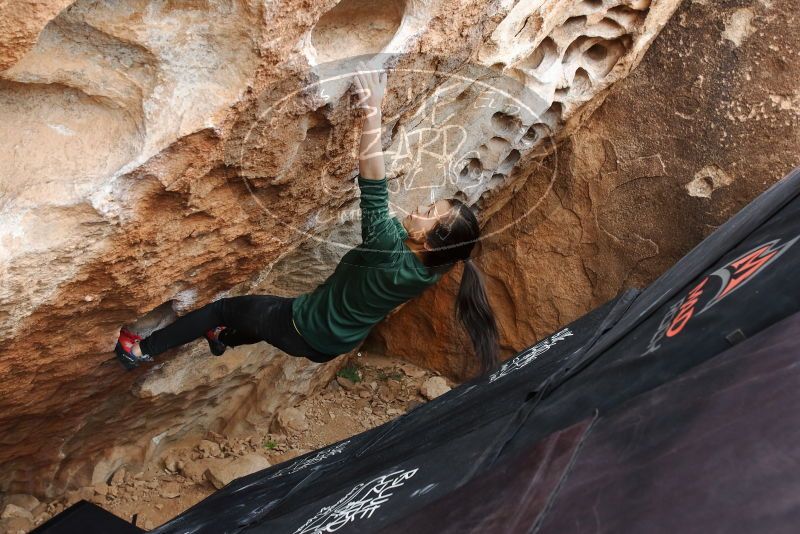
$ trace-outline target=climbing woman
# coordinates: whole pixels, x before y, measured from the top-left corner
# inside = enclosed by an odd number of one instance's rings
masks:
[[[327,280],[312,291],[293,298],[270,295],[247,295],[221,298],[182,316],[173,323],[142,338],[123,327],[115,351],[124,367],[131,369],[169,349],[205,336],[213,354],[220,355],[229,347],[265,341],[288,354],[321,363],[354,349],[391,310],[411,299],[436,282],[459,261],[463,261],[463,271],[454,312],[470,336],[482,373],[494,369],[498,362],[498,336],[496,323],[487,299],[481,274],[470,258],[470,254],[479,237],[479,224],[470,208],[457,199],[443,199],[417,209],[401,220],[388,215],[388,194],[381,143],[381,106],[386,85],[386,74],[370,72],[362,61],[354,81],[360,97],[358,106],[367,111],[360,143],[358,184],[360,193],[362,243],[347,252]]]

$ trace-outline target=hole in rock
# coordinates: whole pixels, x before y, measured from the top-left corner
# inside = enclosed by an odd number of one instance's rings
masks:
[[[491,138],[487,144],[490,151],[495,154],[501,153],[506,151],[511,144],[505,139],[501,137],[496,136]]]
[[[562,27],[572,31],[576,31],[577,27],[582,27],[586,25],[587,17],[585,16],[575,16],[567,19],[564,23]]]
[[[608,54],[607,48],[601,43],[596,43],[589,48],[586,52],[587,56],[594,61],[600,61],[606,58]]]
[[[561,122],[563,107],[561,102],[553,102],[552,104],[545,113],[543,117],[544,121],[549,125],[555,125]]]
[[[617,6],[606,11],[606,19],[610,19],[624,27],[629,31],[630,31],[642,21],[646,15],[645,12],[634,10],[627,6]]]
[[[331,126],[316,126],[311,128],[306,131],[306,139],[317,140],[325,140],[331,131]]]
[[[600,40],[587,49],[586,56],[590,63],[587,68],[593,71],[595,80],[601,78],[607,75],[614,67],[630,46],[631,42],[631,37],[627,35],[620,38],[612,40]]]
[[[531,146],[540,140],[547,135],[549,130],[545,124],[538,123],[531,126],[526,132],[522,138],[522,144],[527,147]]]
[[[483,171],[483,167],[480,162],[477,158],[471,158],[467,166],[468,170],[468,174],[474,177],[480,175]]]
[[[581,3],[585,6],[594,10],[601,8],[603,4],[603,0],[585,0]]]
[[[460,190],[455,192],[452,196],[466,204],[468,201],[468,197],[466,193]]]
[[[522,85],[526,85],[529,83],[528,76],[525,70],[518,68],[510,68],[507,72],[503,73],[508,77],[517,81]]]
[[[308,145],[317,146],[326,144],[328,138],[332,131],[332,126],[328,119],[319,111],[310,112],[305,118],[306,122],[306,128],[304,145]]]
[[[627,30],[617,22],[611,18],[605,17],[586,31],[594,36],[598,36],[606,38],[615,38],[627,33]]]
[[[590,90],[591,86],[591,80],[589,74],[586,70],[582,68],[578,68],[575,73],[573,80],[572,86],[570,92],[574,94],[582,94],[586,93]]]
[[[651,0],[630,0],[626,3],[632,8],[636,10],[644,10],[649,9],[651,4]]]
[[[374,54],[379,52],[391,41],[400,25],[406,8],[405,0],[387,0],[382,2],[378,8],[372,0],[343,0],[322,16],[312,31],[311,40],[317,52],[319,62],[331,61],[364,54]]]
[[[498,134],[513,136],[521,129],[522,125],[520,119],[511,115],[498,111],[493,114],[491,120],[493,127]]]
[[[565,64],[578,63],[582,52],[587,46],[591,39],[583,34],[571,42],[564,53],[563,63]]]
[[[458,182],[461,184],[461,187],[469,187],[475,185],[470,183],[480,179],[483,172],[483,167],[480,161],[476,158],[470,158],[459,174],[459,178]]]
[[[631,40],[630,35],[625,35],[619,38],[608,40],[603,38],[582,36],[574,40],[568,47],[564,57],[564,65],[582,66],[593,74],[592,79],[597,80],[606,76],[630,46]]]
[[[520,152],[515,149],[509,153],[500,165],[497,170],[497,171],[501,173],[508,174],[513,168],[519,160],[521,156]]]
[[[533,144],[539,137],[534,125],[529,128],[523,136],[522,141],[526,144]]]
[[[549,37],[545,37],[533,52],[526,59],[521,62],[519,66],[522,70],[531,71],[543,72],[547,71],[557,58],[557,47],[554,41]]]
[[[494,136],[483,145],[478,148],[479,157],[483,167],[491,169],[496,168],[499,164],[503,155],[507,154],[511,147],[509,141],[501,137]]]

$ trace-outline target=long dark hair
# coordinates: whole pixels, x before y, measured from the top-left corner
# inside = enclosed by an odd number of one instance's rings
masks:
[[[477,218],[470,208],[460,200],[453,198],[448,200],[451,207],[448,215],[440,219],[427,235],[426,242],[429,249],[423,252],[423,262],[432,272],[445,273],[459,261],[463,261],[463,271],[455,304],[455,314],[469,335],[479,362],[482,374],[495,369],[499,362],[499,348],[497,324],[486,294],[483,276],[471,259],[470,255],[480,235],[480,229]]]

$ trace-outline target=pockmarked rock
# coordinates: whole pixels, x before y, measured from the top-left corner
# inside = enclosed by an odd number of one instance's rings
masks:
[[[795,18],[778,15],[797,12],[795,0],[725,4],[702,1],[682,2],[635,70],[615,85],[601,105],[551,154],[542,159],[538,168],[524,166],[525,183],[498,197],[509,199],[483,225],[480,254],[474,260],[483,273],[501,336],[501,360],[506,359],[632,287],[646,287],[740,209],[799,164],[796,140],[800,139],[800,95],[797,91],[800,41]],[[462,271],[458,265],[436,285],[375,327],[365,343],[460,382],[478,377],[481,371],[467,334],[452,317]],[[645,2],[648,12],[642,27],[646,34],[655,11],[672,8],[662,2]],[[547,70],[552,53],[542,53],[540,67]],[[501,198],[486,204],[500,207]]]

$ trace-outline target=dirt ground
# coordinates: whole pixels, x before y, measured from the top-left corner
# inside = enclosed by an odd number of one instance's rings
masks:
[[[237,461],[259,466],[244,469],[258,470],[266,467],[264,460],[274,465],[341,440],[387,422],[420,404],[445,392],[452,384],[436,374],[397,359],[368,355],[347,365],[325,388],[293,408],[283,410],[269,428],[260,429],[252,436],[231,438],[211,432],[196,443],[170,450],[159,461],[141,473],[131,473],[121,469],[114,473],[109,483],[74,491],[57,501],[39,504],[32,512],[34,526],[38,525],[80,499],[89,500],[127,521],[135,521],[138,526],[148,530],[164,523],[216,491],[213,481],[220,487],[230,475],[231,463]]]

